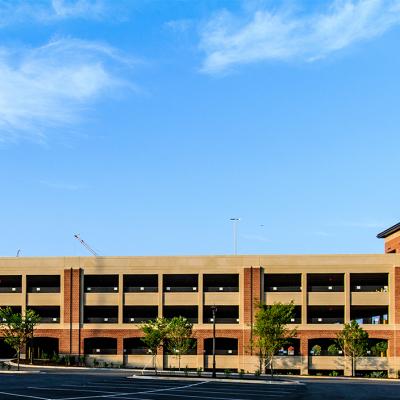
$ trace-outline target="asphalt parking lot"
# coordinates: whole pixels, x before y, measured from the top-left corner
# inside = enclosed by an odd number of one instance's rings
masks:
[[[163,400],[245,400],[278,399],[364,399],[400,399],[400,383],[389,381],[361,381],[310,379],[301,379],[299,384],[291,383],[270,384],[204,381],[185,379],[175,380],[127,378],[133,374],[124,373],[80,372],[49,372],[22,375],[10,374],[0,374],[0,399],[32,399],[47,400],[112,399]]]
[[[289,384],[272,385],[268,384],[231,383],[184,380],[167,380],[134,378],[129,380],[126,376],[115,376],[95,374],[76,374],[45,373],[47,374],[13,375],[5,374],[0,376],[0,399],[22,399],[59,400],[90,399],[128,399],[159,400],[173,399],[177,400],[204,399],[221,400],[225,399],[248,400],[275,399],[298,399],[304,389],[303,385]]]

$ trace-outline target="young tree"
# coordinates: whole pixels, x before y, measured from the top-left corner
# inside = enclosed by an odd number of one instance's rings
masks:
[[[194,344],[192,337],[192,331],[193,325],[185,318],[181,316],[177,317],[173,317],[169,322],[167,330],[167,342],[166,340],[167,348],[170,353],[177,355],[178,359],[178,368],[180,371],[181,356],[186,354],[193,348]]]
[[[4,339],[4,342],[11,346],[17,352],[18,370],[20,369],[20,356],[22,348],[26,345],[29,340],[33,338],[34,330],[36,326],[40,321],[39,315],[34,311],[28,308],[23,316],[21,313],[14,313],[10,307],[5,308],[0,308],[0,327],[1,333]]]
[[[156,373],[157,373],[157,357],[158,351],[163,344],[167,334],[168,322],[165,318],[158,318],[154,320],[142,323],[140,328],[145,336],[141,339],[145,345],[151,353],[153,357],[153,366]]]
[[[337,338],[336,341],[338,346],[343,352],[344,356],[351,359],[352,376],[355,376],[356,364],[357,359],[365,354],[367,349],[368,343],[368,333],[362,329],[355,320],[345,324],[343,330],[337,334]]]
[[[296,336],[296,329],[288,329],[286,325],[290,323],[294,313],[294,304],[292,302],[288,304],[276,303],[272,305],[268,305],[260,303],[258,306],[258,310],[255,316],[255,322],[253,328],[254,335],[255,337],[253,343],[258,350],[260,362],[260,371],[263,364],[266,372],[268,365],[271,372],[271,378],[273,375],[273,366],[274,356],[281,347],[287,343],[289,339]]]

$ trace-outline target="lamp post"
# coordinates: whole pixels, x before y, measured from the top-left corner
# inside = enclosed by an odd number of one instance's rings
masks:
[[[212,370],[212,378],[216,378],[216,360],[215,356],[216,346],[216,313],[217,309],[214,304],[211,308],[212,312],[213,320],[213,333],[212,352],[213,359]]]
[[[238,218],[230,218],[230,222],[231,220],[233,223],[233,239],[234,255],[237,255],[237,224],[240,219]]]

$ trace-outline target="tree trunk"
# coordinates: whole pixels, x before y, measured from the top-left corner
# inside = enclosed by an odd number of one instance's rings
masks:
[[[155,373],[156,375],[157,373],[157,359],[156,361],[157,354],[153,354],[153,366]]]
[[[178,370],[180,371],[181,360],[181,356],[179,353],[178,358]]]
[[[17,369],[19,372],[20,368],[20,349],[18,349],[17,354]]]
[[[271,356],[270,359],[270,366],[271,378],[273,378],[273,356]]]

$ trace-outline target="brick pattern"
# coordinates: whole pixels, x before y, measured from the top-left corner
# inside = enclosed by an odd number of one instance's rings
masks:
[[[71,314],[72,316],[72,323],[80,323],[80,306],[79,302],[80,296],[80,288],[81,284],[80,271],[79,269],[65,269],[64,272],[64,323],[71,323]],[[72,302],[71,299],[71,278],[72,280]]]
[[[64,269],[64,285],[63,289],[64,297],[64,322],[66,325],[73,323],[72,330],[68,329],[63,331],[60,337],[59,348],[60,346],[60,352],[66,354],[72,354],[76,355],[82,353],[83,347],[79,348],[79,329],[75,326],[80,324],[80,297],[81,275],[80,269]]]
[[[393,280],[395,297],[394,302],[394,323],[396,324],[400,324],[400,267],[396,266],[394,269],[394,278]]]
[[[257,308],[257,304],[262,300],[261,288],[261,284],[262,274],[261,267],[248,267],[244,269],[244,290],[243,294],[244,298],[243,307],[243,320],[244,324],[251,324],[254,320],[254,316],[256,312]]]
[[[396,253],[400,253],[400,236],[385,242],[385,253],[390,253],[394,252]]]
[[[138,328],[128,329],[117,329],[113,328],[101,329],[81,329],[79,338],[79,309],[80,269],[72,269],[72,300],[70,296],[71,280],[71,269],[65,269],[64,274],[64,321],[67,327],[71,320],[71,309],[73,326],[72,332],[68,329],[38,329],[35,333],[35,337],[53,337],[59,339],[59,350],[61,354],[83,354],[85,338],[102,337],[117,338],[117,355],[123,355],[123,339],[143,336]],[[228,329],[217,326],[216,337],[238,338],[238,349],[239,355],[251,355],[251,332],[250,325],[252,314],[254,319],[257,304],[262,298],[262,267],[245,267],[244,272],[243,312],[242,319],[245,326],[234,329]],[[308,340],[318,338],[336,338],[337,330],[319,329],[321,330],[298,330],[297,337],[300,341],[300,351],[303,356],[308,356]],[[387,339],[389,343],[388,356],[400,355],[400,332],[395,334],[394,330],[368,330],[370,338]],[[394,312],[394,323],[400,323],[400,267],[395,267],[394,276],[394,289],[396,294]],[[204,340],[212,337],[212,328],[209,329],[198,329],[194,331],[194,336],[197,340],[197,355],[204,355]]]

